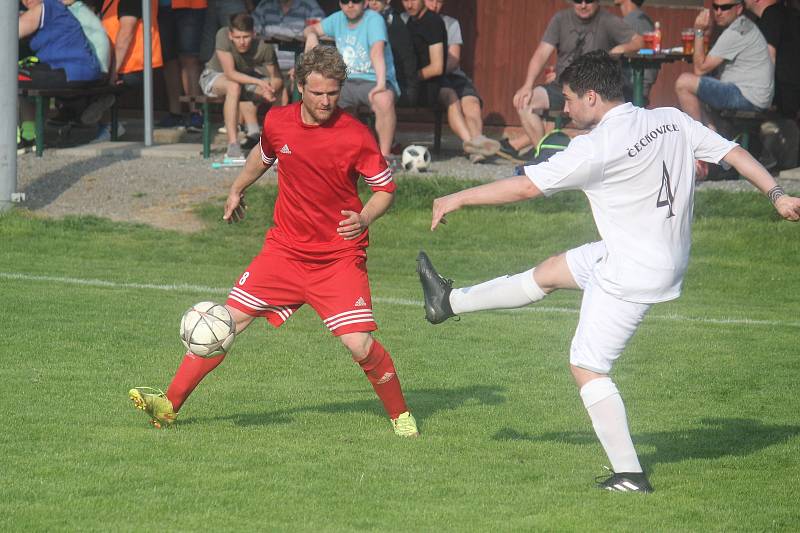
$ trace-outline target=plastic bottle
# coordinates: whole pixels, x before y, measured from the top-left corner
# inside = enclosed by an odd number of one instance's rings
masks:
[[[654,33],[653,45],[653,49],[655,53],[661,53],[661,44],[662,38],[660,26],[660,22],[656,21],[654,25],[655,26]]]

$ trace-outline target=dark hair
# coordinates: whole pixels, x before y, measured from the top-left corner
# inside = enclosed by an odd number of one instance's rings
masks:
[[[339,80],[341,86],[347,77],[347,67],[341,55],[334,46],[324,45],[319,45],[299,56],[295,68],[295,74],[298,85],[305,86],[308,75],[312,72],[316,72],[327,78]]]
[[[645,0],[632,0],[634,4],[635,4],[639,7],[641,7]]]
[[[231,15],[229,19],[229,31],[236,30],[246,32],[252,32],[254,29],[254,19],[250,14],[243,12]]]
[[[623,100],[623,80],[621,67],[619,61],[602,50],[596,50],[577,57],[563,72],[560,77],[561,84],[569,85],[570,89],[579,96],[583,96],[587,91],[592,90],[598,94],[606,101]]]

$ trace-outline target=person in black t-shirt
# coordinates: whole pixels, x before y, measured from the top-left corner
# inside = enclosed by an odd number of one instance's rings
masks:
[[[775,64],[775,93],[774,102],[783,117],[797,120],[800,109],[800,71],[797,67],[797,59],[800,55],[800,13],[779,0],[745,0],[746,8],[756,16],[756,23],[766,39],[770,56]]]
[[[441,17],[427,9],[423,0],[402,0],[403,5],[408,16],[407,26],[411,35],[417,59],[417,74],[420,81],[418,104],[424,106],[434,106],[437,102],[441,79],[445,72],[447,44],[447,36],[445,24]]]

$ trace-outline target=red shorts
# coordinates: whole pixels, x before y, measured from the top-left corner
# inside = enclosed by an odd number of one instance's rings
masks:
[[[264,316],[274,327],[279,327],[298,309],[306,302],[313,308],[333,334],[337,336],[348,333],[373,331],[378,329],[373,317],[370,290],[365,258],[357,256],[345,257],[325,262],[311,262],[292,259],[271,253],[261,253],[252,262],[229,293],[226,304],[252,316]]]

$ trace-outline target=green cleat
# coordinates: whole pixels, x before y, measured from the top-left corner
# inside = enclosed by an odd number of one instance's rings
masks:
[[[146,412],[151,418],[150,423],[155,427],[159,429],[173,424],[177,416],[170,401],[162,391],[158,389],[147,387],[137,387],[130,390],[128,394],[130,399],[136,408]]]
[[[417,427],[416,422],[413,416],[410,412],[406,411],[398,416],[397,418],[391,420],[394,432],[397,436],[404,437],[418,437],[419,433]]]

